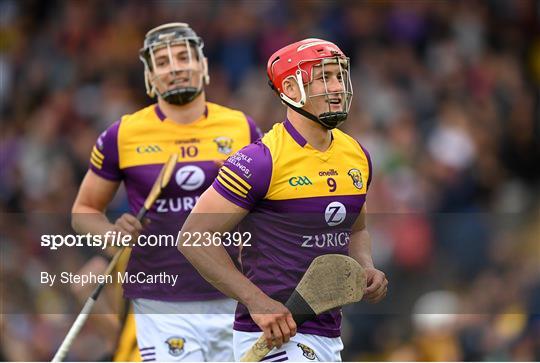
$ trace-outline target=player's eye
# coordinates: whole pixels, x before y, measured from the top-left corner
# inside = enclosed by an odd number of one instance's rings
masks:
[[[323,81],[324,83],[324,78],[326,78],[326,74],[320,73],[322,74],[316,74],[314,78],[314,79],[318,81]]]
[[[180,62],[189,62],[189,57],[187,53],[179,53],[177,56],[177,60]]]
[[[167,66],[169,62],[167,61],[169,60],[163,59],[160,59],[156,60],[156,66],[158,67],[162,67]]]

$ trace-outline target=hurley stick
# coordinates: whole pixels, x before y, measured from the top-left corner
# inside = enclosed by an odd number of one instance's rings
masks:
[[[314,318],[318,315],[331,309],[353,303],[361,300],[366,286],[366,277],[363,269],[357,261],[348,256],[335,254],[330,254],[317,257],[312,262],[285,305],[290,311],[297,326]],[[257,362],[263,359],[272,349],[267,347],[266,338],[262,335],[245,354],[240,361],[245,362]]]

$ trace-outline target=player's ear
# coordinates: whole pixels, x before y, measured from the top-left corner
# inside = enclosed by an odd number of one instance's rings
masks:
[[[282,89],[284,94],[288,97],[297,102],[300,98],[300,91],[298,85],[296,81],[293,77],[289,77],[282,81]]]
[[[204,84],[207,85],[209,84],[210,80],[208,69],[208,61],[207,57],[204,57],[203,60],[203,76]]]

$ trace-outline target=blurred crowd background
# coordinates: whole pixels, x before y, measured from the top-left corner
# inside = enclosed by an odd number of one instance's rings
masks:
[[[390,1],[270,1],[264,0],[224,1],[40,1],[0,0],[0,109],[2,134],[0,148],[1,267],[0,282],[0,359],[17,361],[50,360],[75,316],[39,312],[77,311],[81,306],[67,286],[49,289],[39,284],[39,270],[76,271],[91,255],[72,250],[57,254],[39,247],[39,225],[55,226],[56,233],[69,233],[68,215],[79,184],[86,171],[91,148],[100,132],[121,116],[153,103],[144,92],[143,67],[137,56],[146,31],[167,21],[188,22],[205,41],[205,54],[209,59],[211,82],[207,90],[208,100],[241,109],[253,117],[263,131],[284,119],[285,111],[267,85],[265,67],[268,56],[282,45],[308,37],[319,37],[336,42],[351,58],[355,103],[343,128],[371,151],[375,173],[369,197],[369,227],[373,239],[375,264],[389,274],[390,294],[380,306],[357,305],[344,311],[344,360],[540,360],[540,27],[540,3],[534,0]],[[84,329],[70,357],[76,360],[99,360],[114,344],[114,330],[106,334],[91,322]],[[120,212],[128,207],[121,192],[111,208]]]

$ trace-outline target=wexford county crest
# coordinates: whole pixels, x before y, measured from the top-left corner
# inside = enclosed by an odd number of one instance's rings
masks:
[[[317,358],[316,354],[314,350],[308,346],[301,343],[298,343],[297,346],[302,350],[303,354],[306,358],[310,360],[315,360],[313,359]]]
[[[229,137],[221,136],[222,137],[218,137],[213,140],[217,145],[218,149],[218,152],[225,154],[230,154],[232,150],[233,139]]]
[[[181,337],[175,336],[169,338],[164,342],[168,345],[169,351],[168,351],[172,356],[177,357],[181,355],[184,349],[185,341],[185,339]]]
[[[362,189],[363,185],[361,172],[357,169],[351,169],[348,171],[348,175],[351,176],[353,183],[354,186],[359,189]]]

